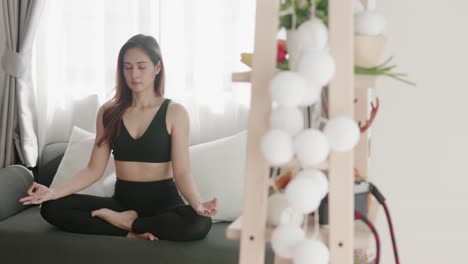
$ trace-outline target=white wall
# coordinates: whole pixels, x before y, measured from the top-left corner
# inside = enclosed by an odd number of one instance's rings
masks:
[[[3,51],[5,47],[6,44],[5,33],[3,18],[3,8],[1,4],[0,5],[0,15],[1,13],[0,20],[0,62],[1,60],[2,55],[3,57]],[[3,93],[3,89],[4,73],[2,68],[0,65],[0,102],[2,101]],[[0,105],[1,107],[1,102]]]
[[[417,81],[417,87],[411,87],[389,79],[382,79],[377,86],[377,94],[381,100],[381,108],[373,127],[372,156],[370,175],[386,196],[393,217],[402,263],[466,263],[465,249],[468,244],[468,122],[466,117],[468,113],[468,80],[468,35],[464,29],[468,22],[468,1],[451,1],[447,2],[418,0],[396,0],[394,1],[377,1],[377,9],[385,15],[388,23],[388,40],[387,53],[395,56],[400,70],[408,73],[411,80]],[[378,225],[384,249],[381,264],[394,263],[388,229],[382,212]]]

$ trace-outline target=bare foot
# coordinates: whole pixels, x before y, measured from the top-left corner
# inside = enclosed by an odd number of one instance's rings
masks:
[[[127,235],[128,238],[147,239],[145,240],[159,240],[158,238],[151,233],[138,234],[131,232],[130,231]]]
[[[120,212],[116,212],[112,210],[105,208],[101,209],[90,212],[93,217],[98,217],[104,220],[117,227],[124,229],[128,231],[131,231],[132,224],[134,221],[138,216],[137,212],[132,210],[128,211]]]

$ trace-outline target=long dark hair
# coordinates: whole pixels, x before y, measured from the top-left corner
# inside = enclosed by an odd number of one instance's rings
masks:
[[[121,122],[124,111],[130,106],[133,100],[132,93],[126,82],[124,75],[124,55],[126,51],[132,48],[141,48],[149,57],[155,66],[159,61],[161,69],[154,82],[154,91],[159,96],[164,96],[165,77],[164,66],[160,48],[158,43],[154,37],[138,34],[129,39],[122,47],[119,52],[117,65],[116,84],[116,92],[111,101],[115,103],[104,110],[103,117],[104,135],[98,141],[98,147],[103,141],[108,141],[112,142],[118,135],[121,127]]]

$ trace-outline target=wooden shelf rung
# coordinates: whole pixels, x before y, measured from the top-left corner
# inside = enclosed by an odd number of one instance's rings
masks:
[[[355,248],[363,249],[367,250],[369,249],[374,250],[370,247],[375,247],[373,240],[372,232],[360,221],[354,221],[354,234]],[[241,238],[242,226],[241,215],[227,227],[226,232],[226,238],[230,240],[238,240]],[[329,225],[321,225],[320,228],[320,240],[328,246],[329,240]],[[307,229],[307,237],[311,237],[314,233],[315,221],[313,216],[309,217],[309,221]],[[270,242],[272,233],[275,227],[276,226],[267,226],[265,230],[265,238],[266,242]]]
[[[240,237],[242,225],[241,224],[241,216],[240,216],[228,226],[226,230],[226,238],[230,240],[239,240],[241,236]]]
[[[279,167],[283,170],[290,170],[298,168],[302,168],[302,167],[299,160],[296,158],[294,158],[294,159],[287,163],[287,164],[280,166]],[[318,169],[323,170],[327,170],[328,168],[328,161],[324,161],[316,166],[309,168],[315,168]],[[307,167],[306,169],[308,168],[310,167]]]
[[[242,216],[240,216],[228,226],[226,230],[226,238],[230,240],[240,240],[241,236],[242,228],[242,219],[241,221]],[[270,242],[271,238],[271,233],[273,229],[273,227],[269,226],[266,228],[265,235],[265,240]]]
[[[354,88],[359,89],[370,88],[375,87],[377,78],[377,76],[356,74],[354,78],[355,79],[355,83]],[[247,71],[243,72],[233,72],[231,78],[233,82],[250,82],[251,80],[251,71]]]
[[[248,71],[244,72],[236,72],[232,73],[232,77],[231,78],[233,82],[251,82],[251,71]]]

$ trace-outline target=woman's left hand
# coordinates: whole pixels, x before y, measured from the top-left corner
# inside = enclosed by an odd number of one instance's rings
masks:
[[[215,198],[212,200],[200,203],[198,205],[195,209],[196,212],[200,215],[210,217],[208,216],[212,216],[216,214],[218,209],[218,202],[217,198]]]

